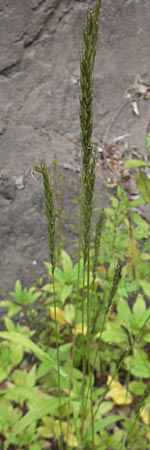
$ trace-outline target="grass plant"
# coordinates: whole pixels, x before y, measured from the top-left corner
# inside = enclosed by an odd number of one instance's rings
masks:
[[[10,299],[0,303],[8,309],[4,319],[5,330],[0,332],[1,341],[0,346],[1,365],[0,376],[0,444],[3,450],[71,450],[75,449],[82,450],[148,450],[150,441],[150,362],[149,357],[150,335],[150,308],[147,304],[150,293],[150,228],[148,223],[136,209],[148,198],[149,180],[146,173],[137,177],[141,195],[137,200],[130,200],[122,187],[118,186],[116,194],[111,200],[111,206],[99,211],[96,224],[94,220],[93,207],[96,161],[92,143],[93,121],[93,74],[99,23],[101,1],[96,0],[93,9],[88,15],[83,35],[83,49],[80,62],[80,113],[82,157],[80,208],[79,253],[76,261],[63,249],[56,251],[56,215],[53,189],[47,167],[43,162],[34,168],[42,175],[44,188],[45,208],[48,224],[49,261],[45,264],[48,272],[48,281],[27,289],[17,280]],[[127,167],[139,167],[136,162],[130,160]],[[94,221],[94,236],[91,229]],[[148,167],[146,162],[141,167]],[[15,317],[21,319],[16,322]]]

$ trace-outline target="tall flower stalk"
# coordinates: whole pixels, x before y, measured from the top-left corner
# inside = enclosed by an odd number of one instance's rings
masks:
[[[59,408],[61,407],[61,391],[60,368],[60,363],[59,340],[59,331],[57,317],[57,305],[56,301],[55,282],[55,210],[53,196],[53,192],[47,169],[45,163],[41,163],[41,166],[35,166],[36,172],[41,173],[43,178],[44,191],[45,205],[45,211],[48,223],[48,233],[49,255],[49,259],[51,263],[52,271],[53,296],[54,302],[54,311],[55,325],[56,341],[57,363],[58,388]],[[59,422],[60,431],[60,435],[59,440],[60,450],[64,449],[63,448],[62,431],[61,416]]]
[[[87,272],[86,303],[86,314],[87,332],[85,352],[83,359],[83,393],[81,411],[82,409],[82,433],[84,433],[85,414],[87,399],[85,394],[86,364],[86,356],[89,352],[90,348],[90,330],[91,320],[90,316],[91,306],[90,281],[90,247],[91,223],[93,208],[94,189],[95,181],[95,175],[96,159],[93,150],[92,138],[93,128],[93,73],[96,50],[97,38],[98,34],[101,0],[97,0],[93,11],[88,14],[86,25],[83,34],[83,49],[80,64],[80,119],[81,133],[82,155],[82,180],[81,203],[81,216],[82,238],[84,269],[83,290],[84,292],[85,272]],[[93,412],[92,389],[92,374],[90,364],[88,364],[89,382],[91,412],[92,434],[92,446],[94,449],[94,427]],[[83,300],[82,315],[82,329],[84,335],[84,325],[85,321],[84,308],[84,302]]]

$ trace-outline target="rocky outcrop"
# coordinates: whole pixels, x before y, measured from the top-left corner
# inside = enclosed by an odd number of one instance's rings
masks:
[[[39,37],[41,32],[43,31],[44,27],[49,19],[53,14],[61,0],[7,0],[9,1],[0,0],[0,73],[5,73],[6,70],[16,64],[21,60],[23,53],[24,48],[31,44],[33,41]]]

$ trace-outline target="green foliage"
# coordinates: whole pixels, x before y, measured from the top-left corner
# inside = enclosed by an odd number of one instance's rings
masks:
[[[150,202],[150,182],[149,175],[142,170],[138,170],[137,174],[136,179],[137,186],[145,202]],[[149,161],[132,159],[131,160],[127,160],[125,164],[125,167],[130,169],[135,168],[150,168],[150,163]],[[150,160],[150,138],[149,123],[148,125],[146,135],[146,159]]]
[[[150,309],[148,302],[150,295],[150,230],[148,222],[141,216],[137,208],[149,198],[149,180],[146,173],[140,170],[137,177],[137,182],[143,198],[130,201],[122,187],[118,186],[116,194],[111,200],[111,206],[99,212],[93,238],[91,230],[95,175],[95,160],[92,143],[93,119],[93,72],[101,1],[96,0],[94,11],[89,13],[83,36],[83,50],[80,63],[81,73],[80,117],[82,150],[82,185],[80,203],[80,214],[79,253],[77,258],[72,258],[63,248],[56,262],[55,235],[55,208],[51,182],[44,163],[35,168],[43,177],[46,214],[48,221],[49,262],[45,264],[48,273],[47,279],[28,289],[24,288],[18,279],[11,295],[11,299],[1,302],[0,307],[5,307],[7,311],[4,318],[4,330],[0,332],[0,384],[0,446],[5,450],[39,450],[53,448],[57,450],[102,450],[149,449],[150,435],[150,362],[149,358],[150,334]],[[126,166],[133,168],[150,167],[147,161],[127,161]],[[149,131],[146,132],[147,157],[149,157]]]
[[[43,448],[55,440],[59,443],[60,435],[59,421],[61,416],[61,426],[64,444],[70,449],[77,448],[92,448],[91,408],[89,394],[90,382],[92,386],[95,448],[120,448],[124,441],[124,448],[131,446],[137,450],[149,448],[149,439],[147,417],[147,400],[150,395],[147,381],[150,376],[150,365],[147,352],[150,341],[150,308],[145,305],[150,293],[149,273],[147,277],[145,268],[149,262],[148,244],[150,233],[147,221],[134,211],[135,201],[129,201],[124,191],[119,186],[116,198],[112,198],[112,206],[105,209],[105,225],[101,232],[101,245],[93,275],[93,267],[94,250],[90,251],[91,263],[89,290],[91,301],[91,319],[90,346],[86,348],[87,328],[85,317],[84,330],[82,326],[82,311],[86,312],[87,271],[85,271],[83,284],[84,263],[82,258],[75,264],[66,251],[62,250],[59,263],[55,268],[55,293],[58,313],[54,316],[53,281],[52,263],[46,263],[49,282],[38,288],[23,289],[20,282],[16,282],[14,290],[11,294],[12,300],[1,303],[6,306],[8,313],[5,317],[5,326],[7,330],[0,333],[3,340],[0,345],[1,357],[1,401],[7,405],[7,415],[5,407],[0,409],[1,432],[7,449],[12,443],[18,449]],[[61,408],[58,396],[56,336],[55,318],[58,326],[60,372]],[[81,442],[80,430],[83,404],[82,400],[83,378],[86,389],[84,394],[86,399],[84,408],[85,414],[84,431]],[[116,287],[115,261],[120,258],[123,276]],[[39,305],[43,304],[42,327],[36,328]],[[122,390],[122,376],[124,389],[131,394],[131,402],[127,409],[125,397]],[[116,393],[109,388],[109,376],[120,384],[116,388]],[[28,319],[26,325],[20,325],[20,319],[17,324],[11,319],[19,313],[24,322]],[[134,426],[130,427],[130,418],[136,410]],[[135,425],[138,429],[135,441],[133,440]],[[117,415],[115,408],[119,397],[122,407],[117,406]],[[89,364],[92,372],[92,378],[87,372]],[[114,297],[108,309],[109,300],[113,293]],[[133,277],[133,265],[136,270],[136,278]],[[85,362],[86,374],[84,375],[83,366]],[[112,434],[108,433],[111,426]],[[108,400],[111,395],[113,401]],[[121,422],[121,429],[117,426]]]

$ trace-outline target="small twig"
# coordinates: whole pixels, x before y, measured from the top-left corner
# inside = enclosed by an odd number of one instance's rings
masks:
[[[30,173],[32,177],[37,184],[39,184],[39,180],[34,176],[34,172],[35,174],[36,172],[32,166],[29,166],[25,173],[25,178],[30,170]]]
[[[107,141],[107,137],[115,121],[118,117],[121,112],[128,102],[130,100],[126,99],[122,105],[121,105],[112,119],[112,120],[108,125],[105,132],[102,140],[102,144],[104,145],[108,142],[105,141]]]

